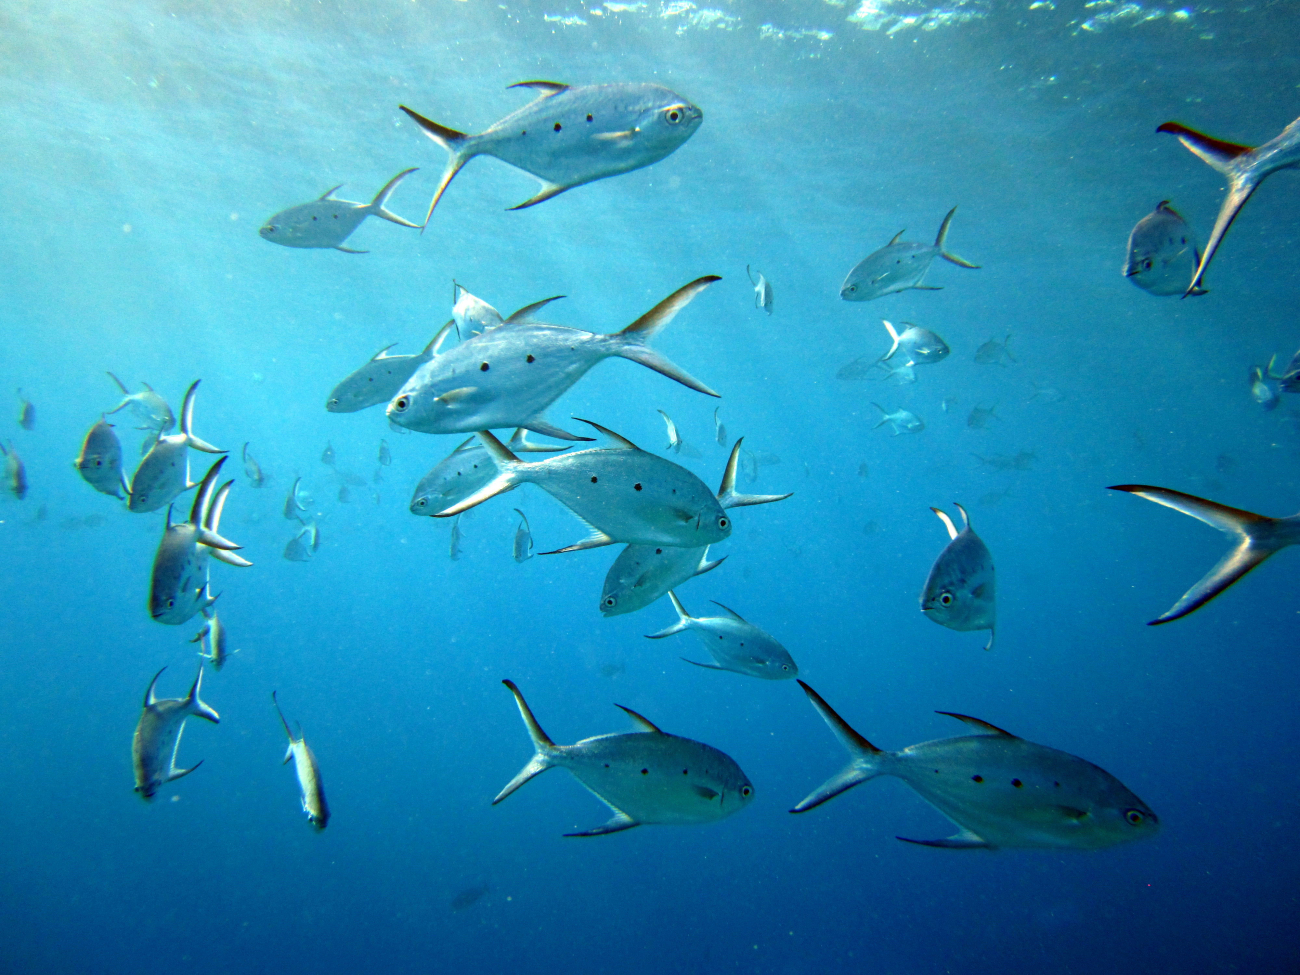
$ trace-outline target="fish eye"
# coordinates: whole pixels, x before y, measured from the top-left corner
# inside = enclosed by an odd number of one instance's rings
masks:
[[[666,118],[669,123],[676,124],[682,120],[683,114],[679,108],[673,107],[666,112]]]
[[[951,605],[953,601],[953,595],[946,591],[941,594],[939,602],[943,605],[947,606]]]
[[[747,798],[752,795],[752,788],[748,785],[746,785],[741,788],[741,796]]]
[[[1145,822],[1146,818],[1145,814],[1138,809],[1130,808],[1124,812],[1124,817],[1129,824],[1135,826],[1140,826]]]
[[[782,665],[782,670],[788,672],[789,670],[789,666],[787,665]]]
[[[404,412],[409,406],[409,397],[399,397],[393,404],[393,408],[398,412]]]
[[[167,604],[168,608],[174,608],[175,603],[174,599],[168,599]]]
[[[719,528],[723,529],[727,529],[729,526],[729,519],[724,515],[719,518],[718,523]]]
[[[611,596],[607,596],[604,601],[604,605],[611,608],[615,606],[617,601],[615,597]]]
[[[854,285],[850,285],[848,289],[851,292],[856,292],[858,286]]]
[[[417,506],[422,508],[427,506],[427,499],[421,498],[416,502]]]

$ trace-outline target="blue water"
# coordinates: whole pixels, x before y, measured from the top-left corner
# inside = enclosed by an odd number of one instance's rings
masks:
[[[1227,237],[1199,299],[1151,298],[1120,276],[1127,231],[1161,199],[1171,199],[1204,241],[1222,194],[1221,178],[1155,127],[1172,118],[1232,141],[1263,143],[1300,113],[1299,15],[1291,4],[966,3],[946,9],[911,3],[534,4],[433,2],[168,4],[138,1],[96,6],[12,2],[1,9],[0,392],[21,386],[39,411],[34,431],[19,430],[15,398],[0,427],[27,463],[30,495],[0,502],[0,972],[248,972],[1292,972],[1300,968],[1295,553],[1284,553],[1189,619],[1146,627],[1223,553],[1226,538],[1185,516],[1104,488],[1125,481],[1165,485],[1266,514],[1290,513],[1300,497],[1300,402],[1264,413],[1248,397],[1247,367],[1295,349],[1300,182],[1285,172],[1266,182]],[[1106,767],[1160,814],[1154,839],[1091,853],[935,851],[893,839],[947,837],[954,828],[899,780],[882,778],[798,818],[786,810],[844,764],[844,752],[796,687],[687,667],[694,639],[642,640],[673,621],[667,602],[606,621],[596,606],[614,548],[513,562],[514,506],[526,510],[540,551],[579,541],[586,529],[536,487],[491,501],[462,519],[463,558],[448,559],[449,525],[406,511],[417,478],[464,438],[395,434],[378,409],[326,414],[328,389],[383,345],[414,353],[449,316],[453,277],[504,311],[558,293],[557,321],[603,333],[621,328],[686,281],[722,274],[654,343],[722,394],[721,419],[751,449],[780,457],[742,490],[796,493],[788,502],[738,511],[724,566],[680,589],[692,613],[723,601],[784,642],[812,684],[863,734],[886,749],[961,732],[935,709],[969,713]],[[129,744],[146,684],[162,666],[161,695],[182,697],[195,673],[195,630],[153,623],[145,599],[163,514],[135,515],[83,483],[69,464],[87,428],[119,399],[105,369],[178,400],[198,377],[197,435],[236,452],[246,440],[272,479],[257,491],[240,475],[221,526],[256,566],[211,570],[235,657],[202,688],[222,724],[190,720],[178,760],[204,766],[145,805],[133,794]],[[499,161],[476,159],[456,178],[424,234],[369,219],[348,242],[368,255],[282,249],[258,238],[261,220],[343,181],[345,198],[365,201],[399,169],[419,165],[389,207],[419,222],[446,157],[396,109],[400,102],[453,127],[478,131],[524,102],[507,84],[530,79],[659,81],[704,109],[701,130],[664,162],[510,213],[537,184]],[[567,772],[550,772],[495,808],[489,802],[532,753],[502,678],[519,683],[545,729],[560,743],[627,728],[615,701],[732,755],[756,785],[753,807],[718,824],[565,840],[609,815]],[[652,450],[663,445],[662,407],[704,456],[682,462],[716,486],[727,454],[713,442],[713,402],[635,364],[606,361],[548,412],[593,418]],[[917,593],[947,536],[928,508],[963,501],[999,568],[999,645],[936,626],[917,612]],[[923,290],[850,305],[837,297],[846,270],[895,234],[926,242],[956,204],[950,247],[982,269],[935,265]],[[836,380],[840,365],[888,345],[881,316],[938,330],[954,353],[908,386]],[[270,690],[318,754],[335,818],[319,836],[303,820]],[[322,547],[310,564],[284,561],[283,496],[298,474],[321,517]],[[383,437],[394,463],[344,505],[320,451],[332,441],[339,468],[370,480]],[[926,419],[917,437],[875,430],[874,400]],[[973,350],[1010,332],[1014,365],[978,366]],[[775,315],[754,309],[747,263],[774,282]],[[1034,451],[1032,470],[996,472],[975,457]],[[973,405],[995,406],[999,418],[977,431],[964,421]],[[129,461],[139,435],[119,423]]]

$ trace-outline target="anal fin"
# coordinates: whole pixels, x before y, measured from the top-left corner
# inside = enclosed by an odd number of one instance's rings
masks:
[[[640,824],[622,811],[616,811],[615,815],[603,825],[585,831],[563,834],[567,837],[586,837],[602,835],[619,832],[634,828]]]
[[[944,839],[928,840],[919,840],[898,836],[898,840],[912,844],[945,849],[985,849],[992,850],[996,848],[971,831],[963,829],[960,833]]]
[[[548,183],[544,183],[538,193],[521,204],[508,208],[510,210],[518,210],[531,207],[562,193],[572,187]]]

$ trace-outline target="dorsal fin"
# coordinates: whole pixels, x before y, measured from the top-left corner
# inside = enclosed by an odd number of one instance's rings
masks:
[[[553,301],[567,297],[563,295],[557,295],[525,306],[512,313],[502,324],[514,324],[531,321],[534,314]]]
[[[370,361],[377,361],[381,359],[388,358],[385,354],[388,350],[394,347],[397,343],[392,343],[380,350],[374,355]]]
[[[639,447],[626,438],[599,424],[576,416],[573,418],[592,426],[598,431],[613,441],[617,446],[625,449],[640,450]]]
[[[1012,738],[1019,737],[990,723],[977,718],[953,712],[937,711],[937,713],[952,717],[971,726],[988,733]]]
[[[715,600],[710,601],[723,610],[733,618],[738,621],[743,622],[747,622],[738,613]]]
[[[956,539],[959,533],[949,515],[940,509],[931,506],[931,509],[940,519],[946,527],[951,539]]]
[[[327,200],[332,199],[332,194],[345,184],[338,184],[327,191],[318,199],[321,200]]]
[[[622,705],[617,704],[615,705],[627,713],[637,727],[643,731],[654,733],[663,734],[662,730],[655,725],[643,716],[629,708]]]
[[[571,87],[566,84],[547,81],[534,80],[512,84],[507,88],[529,88],[541,93],[542,97],[548,97],[553,96]]]
[[[905,229],[899,231],[888,243],[886,246],[891,246],[897,243],[905,232]]]
[[[156,673],[147,688],[143,706],[147,707],[151,706],[156,702],[155,687],[157,681],[166,667],[163,667]]]

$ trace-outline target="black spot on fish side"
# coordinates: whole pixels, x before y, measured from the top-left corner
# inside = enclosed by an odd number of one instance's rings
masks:
[[[531,363],[535,362],[535,357],[531,354],[529,354],[526,359],[526,362],[531,364]]]
[[[484,372],[489,371],[490,367],[489,363],[483,362],[480,367],[480,371]]]
[[[637,491],[639,491],[643,490],[642,484],[640,483],[635,483],[633,488]]]
[[[594,484],[598,482],[598,478],[596,476],[592,476],[589,480]]]
[[[1018,789],[1023,787],[1022,781],[1017,778],[1012,780],[1012,786]]]
[[[561,123],[557,122],[553,126],[555,132],[561,131],[562,127]]]
[[[642,775],[647,775],[648,773],[648,769],[644,768],[640,771]]]
[[[683,775],[688,775],[688,771],[687,769],[683,769]]]
[[[589,113],[586,116],[586,121],[588,122],[592,122],[593,120],[593,115]]]
[[[662,554],[662,548],[657,548],[656,550],[656,554]]]
[[[983,783],[984,779],[981,775],[976,774],[972,776],[972,781],[978,784]]]

